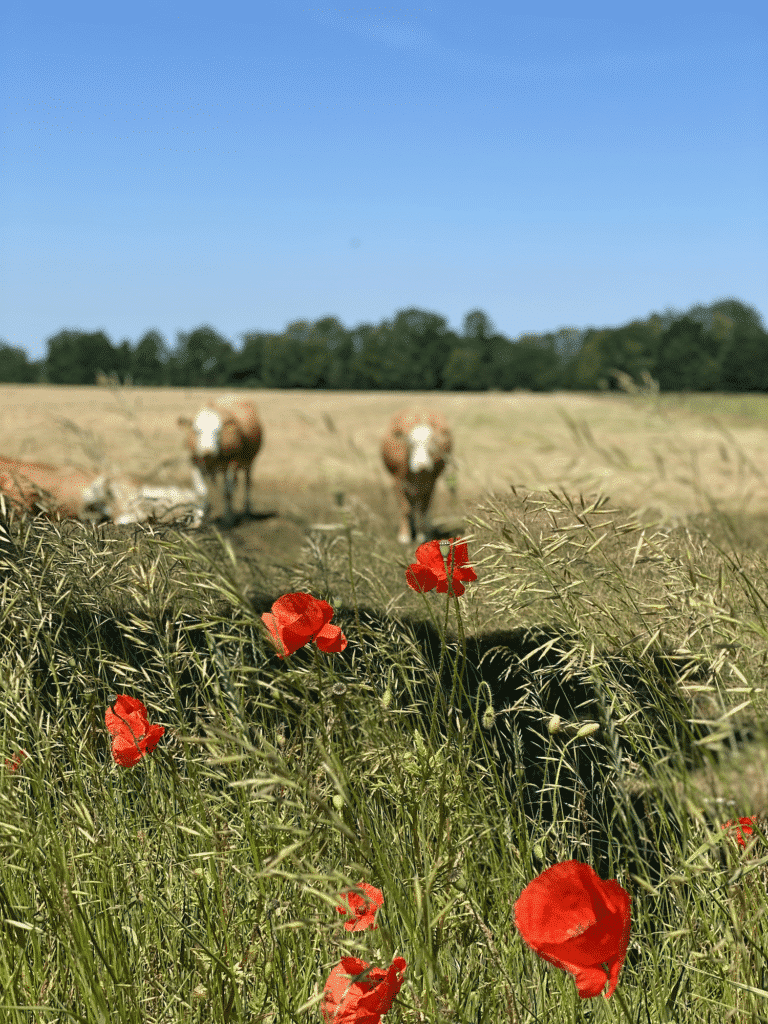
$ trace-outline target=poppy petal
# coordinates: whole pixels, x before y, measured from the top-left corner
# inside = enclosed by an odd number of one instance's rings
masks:
[[[420,592],[424,592],[433,590],[438,583],[438,577],[433,573],[431,569],[423,565],[417,564],[412,564],[406,572],[406,581],[411,588]]]
[[[327,623],[318,633],[315,638],[316,646],[322,651],[328,653],[337,653],[343,651],[346,647],[348,642],[340,627]]]

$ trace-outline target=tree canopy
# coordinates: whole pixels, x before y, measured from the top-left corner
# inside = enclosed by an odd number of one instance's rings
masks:
[[[615,327],[563,328],[543,334],[522,334],[514,340],[498,332],[488,314],[479,308],[466,313],[461,331],[454,331],[440,314],[410,306],[378,324],[364,323],[347,329],[335,316],[290,322],[282,332],[249,331],[242,334],[240,346],[206,324],[179,333],[172,347],[157,329],[149,329],[134,343],[126,339],[115,345],[104,332],[64,329],[48,339],[46,357],[33,363],[22,350],[0,341],[0,381],[11,383],[43,382],[87,385],[96,382],[132,382],[142,385],[328,389],[446,390],[465,391],[504,390],[601,389],[654,380],[661,390],[768,391],[768,336],[758,311],[733,297],[705,305],[697,304],[684,313],[668,310]]]

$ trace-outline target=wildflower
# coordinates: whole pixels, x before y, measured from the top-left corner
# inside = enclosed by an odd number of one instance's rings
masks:
[[[112,744],[112,752],[115,762],[124,767],[133,767],[147,753],[152,752],[165,731],[164,727],[148,723],[146,706],[138,699],[127,695],[118,695],[115,701],[114,710],[108,706],[105,713],[105,725],[113,737]]]
[[[11,758],[5,759],[5,767],[11,771],[15,771],[20,767],[22,763],[29,755],[27,751],[22,748],[20,748],[16,754]]]
[[[377,909],[383,905],[383,894],[379,889],[361,881],[357,887],[362,893],[350,891],[341,894],[341,898],[345,900],[347,905],[336,908],[339,913],[355,915],[354,917],[346,922],[344,928],[349,931],[361,931],[370,927],[374,929],[378,928],[374,921]]]
[[[741,847],[746,847],[746,842],[752,834],[754,830],[752,826],[757,820],[757,815],[747,817],[738,818],[738,823],[731,820],[721,825],[721,829],[732,829],[731,833],[736,839],[738,843]]]
[[[315,598],[308,594],[299,592],[285,595],[273,603],[271,613],[264,613],[261,617],[273,637],[279,657],[289,656],[313,639],[319,649],[327,653],[340,652],[346,648],[347,640],[339,627],[329,624],[334,611],[327,602]]]
[[[475,571],[467,564],[468,556],[467,544],[453,539],[447,542],[429,541],[419,546],[415,553],[417,562],[410,565],[406,573],[406,581],[411,588],[420,592],[429,591],[436,587],[438,593],[452,593],[460,597],[464,592],[463,582],[478,580]]]
[[[381,1016],[391,1009],[394,999],[402,987],[403,977],[407,964],[403,957],[396,957],[388,970],[373,968],[365,961],[354,957],[345,957],[331,972],[326,982],[321,1008],[326,1024],[380,1024]]]
[[[591,867],[573,860],[554,864],[526,886],[515,904],[515,923],[525,942],[542,958],[574,975],[580,998],[594,997],[602,992],[607,981],[609,985],[606,998],[613,994],[628,946],[630,930],[630,897],[617,881],[600,879]]]

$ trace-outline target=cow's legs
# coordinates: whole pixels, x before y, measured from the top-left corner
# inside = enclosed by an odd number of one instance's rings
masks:
[[[420,488],[415,498],[414,505],[414,523],[416,538],[416,542],[420,544],[426,541],[430,532],[429,513],[429,508],[436,478],[428,478],[420,482]]]
[[[236,471],[231,465],[226,468],[224,475],[224,494],[225,502],[224,525],[230,527],[234,525],[235,520],[232,503],[232,497],[234,488]]]
[[[245,467],[244,478],[245,493],[244,510],[245,516],[251,519],[253,515],[250,502],[250,480],[252,463],[250,463]]]
[[[396,499],[400,510],[400,522],[398,536],[398,541],[403,544],[408,544],[412,542],[413,536],[413,512],[411,502],[405,490],[403,480],[396,479],[394,483]]]

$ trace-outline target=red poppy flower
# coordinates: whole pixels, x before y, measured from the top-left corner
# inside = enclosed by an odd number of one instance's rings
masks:
[[[339,627],[329,624],[334,611],[327,602],[316,599],[308,594],[299,592],[285,595],[273,603],[271,613],[264,613],[261,617],[274,639],[278,654],[281,658],[292,654],[312,639],[319,649],[327,653],[341,652],[347,647],[347,640]]]
[[[370,927],[375,930],[378,926],[373,922],[377,909],[383,905],[383,895],[381,890],[361,881],[357,887],[362,893],[350,891],[341,894],[347,905],[336,908],[339,913],[356,915],[346,922],[344,928],[349,931],[361,931]]]
[[[515,905],[515,923],[525,942],[542,958],[574,975],[579,995],[582,999],[599,995],[609,981],[606,999],[613,994],[628,946],[630,930],[630,897],[617,881],[600,879],[591,867],[573,860],[555,864],[529,883],[522,892]]]
[[[738,823],[731,820],[721,825],[721,829],[732,829],[732,833],[741,847],[746,847],[746,842],[750,837],[754,830],[752,826],[757,819],[757,815],[749,817],[743,817],[738,819]]]
[[[402,987],[403,977],[407,964],[403,957],[396,957],[388,970],[373,968],[365,961],[354,957],[345,957],[331,972],[326,982],[321,1008],[326,1024],[380,1024],[381,1016],[391,1009],[394,999]]]
[[[467,544],[454,539],[449,541],[432,540],[419,546],[415,554],[417,562],[410,565],[406,573],[406,581],[412,589],[422,592],[431,590],[436,587],[438,593],[448,593],[450,589],[457,596],[461,596],[464,592],[463,582],[478,580],[475,571],[467,564],[468,556]]]
[[[15,771],[20,767],[22,763],[29,755],[23,748],[20,748],[18,752],[11,758],[5,760],[5,767],[11,771]]]
[[[144,704],[136,698],[126,695],[120,695],[116,698],[114,709],[107,707],[105,714],[106,727],[113,736],[112,749],[114,761],[124,767],[133,767],[147,753],[153,751],[165,731],[164,727],[157,725],[149,725],[147,718],[147,710]]]

